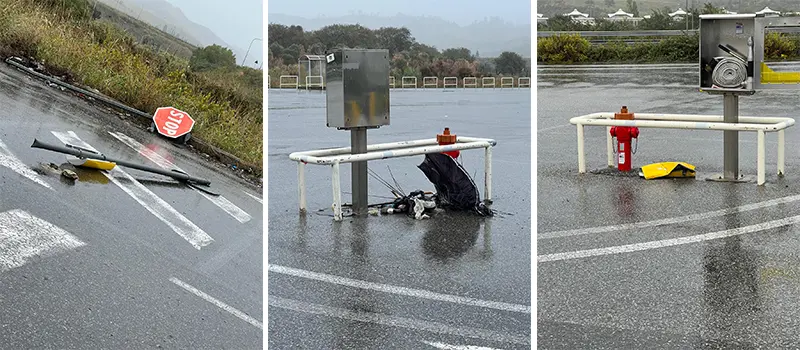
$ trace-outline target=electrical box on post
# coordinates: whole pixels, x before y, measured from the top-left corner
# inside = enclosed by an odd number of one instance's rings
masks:
[[[700,66],[700,90],[710,92],[714,91],[751,92],[755,89],[753,82],[754,51],[759,50],[755,46],[755,14],[739,14],[735,15],[714,14],[700,16],[700,36],[699,40]],[[759,51],[763,52],[763,44]]]
[[[390,123],[389,92],[389,51],[384,49],[342,49],[326,53],[326,94],[327,126],[339,129],[368,128],[376,128]]]

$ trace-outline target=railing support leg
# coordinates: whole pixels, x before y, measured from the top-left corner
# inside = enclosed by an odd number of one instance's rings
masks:
[[[299,204],[299,208],[301,213],[306,213],[306,197],[305,174],[305,164],[302,162],[298,162],[298,184]]]
[[[332,181],[334,204],[333,202],[334,221],[342,221],[342,205],[341,201],[340,178],[340,162],[335,162],[332,166]]]
[[[778,176],[783,177],[785,173],[785,132],[783,129],[778,131],[778,151],[777,168]]]
[[[585,157],[584,148],[584,128],[583,124],[577,124],[577,133],[578,149],[578,153],[579,173],[584,174],[586,171]]]
[[[492,146],[490,146],[485,148],[485,199],[491,201],[492,199]]]
[[[758,130],[757,161],[757,184],[762,186],[765,182],[765,132],[762,130]]]

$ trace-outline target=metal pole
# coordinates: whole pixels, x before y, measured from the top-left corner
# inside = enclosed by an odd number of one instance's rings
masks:
[[[738,131],[733,131],[725,130],[723,137],[723,161],[724,165],[723,180],[738,180]],[[732,94],[724,94],[724,104],[723,121],[726,123],[738,123],[738,118],[739,114],[738,95]]]
[[[367,214],[368,196],[367,161],[351,162],[352,206],[353,212],[357,215]],[[362,154],[367,152],[367,129],[362,127],[351,129],[351,154]]]
[[[252,39],[250,44],[249,45],[245,55],[242,61],[242,65],[245,66],[246,64],[246,59],[248,55],[254,41],[257,40],[262,41],[262,39],[260,38],[256,38]]]

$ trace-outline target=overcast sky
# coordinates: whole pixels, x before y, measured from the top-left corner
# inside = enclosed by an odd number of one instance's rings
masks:
[[[229,1],[209,0],[166,0],[170,3],[180,8],[189,19],[210,29],[222,39],[231,44],[246,51],[253,38],[263,38],[263,15],[264,9],[262,0],[233,0]],[[258,59],[260,64],[262,56],[262,43],[256,39],[247,59],[251,67],[254,59]],[[237,62],[241,63],[242,58],[237,55]]]
[[[310,18],[323,16],[330,17],[340,16],[360,12],[385,16],[391,16],[401,13],[409,15],[439,17],[456,23],[460,25],[468,25],[476,21],[480,21],[486,17],[500,17],[509,22],[520,24],[531,24],[531,0],[499,0],[495,1],[477,0],[392,0],[388,1],[378,0],[305,0],[301,1],[291,0],[270,0],[268,7],[268,12]]]

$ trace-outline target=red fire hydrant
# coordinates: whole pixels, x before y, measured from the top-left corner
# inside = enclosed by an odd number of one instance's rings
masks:
[[[437,141],[440,146],[446,145],[455,144],[457,140],[457,136],[453,133],[451,136],[449,127],[445,127],[443,134],[437,134]],[[461,151],[455,150],[456,151],[442,152],[448,155],[455,159],[459,157]]]
[[[626,172],[631,171],[631,165],[632,161],[631,156],[631,140],[638,137],[639,133],[638,127],[620,126],[613,126],[610,131],[611,136],[617,138],[618,170]],[[615,113],[615,120],[634,120],[634,114],[628,112],[627,107],[623,106],[620,113]]]

